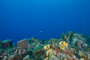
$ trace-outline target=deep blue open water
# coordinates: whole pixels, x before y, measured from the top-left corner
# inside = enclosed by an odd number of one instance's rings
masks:
[[[19,40],[26,38],[34,37],[40,39],[40,40],[45,39],[49,39],[55,37],[53,38],[60,37],[62,33],[67,33],[69,31],[73,31],[79,33],[81,33],[85,35],[88,34],[90,34],[90,0],[0,0],[0,39],[3,40],[8,39],[12,39],[12,41],[16,43]]]

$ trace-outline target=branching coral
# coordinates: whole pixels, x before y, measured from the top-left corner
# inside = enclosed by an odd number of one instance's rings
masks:
[[[44,50],[46,50],[50,49],[50,45],[45,45],[44,48]]]
[[[54,57],[56,53],[53,49],[49,49],[48,51],[47,49],[46,56],[50,59]]]
[[[60,44],[60,48],[63,50],[66,48],[64,47],[68,47],[68,43],[64,42],[66,41],[62,41],[58,44]]]

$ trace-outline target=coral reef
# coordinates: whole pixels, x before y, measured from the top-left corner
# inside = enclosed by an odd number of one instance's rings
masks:
[[[35,38],[31,37],[32,38],[26,39],[26,38],[17,42],[17,44],[11,43],[13,42],[9,39],[2,41],[0,41],[0,60],[90,60],[90,46],[89,42],[88,42],[90,38],[88,37],[84,37],[82,34],[76,33],[69,31],[69,32],[65,34],[63,33],[61,37],[54,39],[56,38],[52,38],[48,40],[39,40]]]

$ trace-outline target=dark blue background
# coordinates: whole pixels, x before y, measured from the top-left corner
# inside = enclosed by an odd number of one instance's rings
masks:
[[[34,37],[40,39],[46,39],[54,37],[58,37],[61,36],[61,33],[66,33],[68,31],[72,31],[84,34],[89,34],[90,32],[90,0],[77,0],[79,1],[75,0],[0,0],[0,39],[2,40],[9,39],[9,38],[13,40],[13,42],[18,42],[16,41],[24,38],[28,36],[29,37]],[[43,32],[40,32],[41,31]]]

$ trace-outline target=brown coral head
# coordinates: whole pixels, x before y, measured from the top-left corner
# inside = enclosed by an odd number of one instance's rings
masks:
[[[55,46],[56,45],[52,44],[52,48],[55,48]]]

